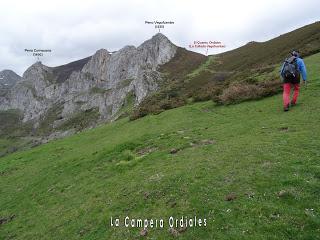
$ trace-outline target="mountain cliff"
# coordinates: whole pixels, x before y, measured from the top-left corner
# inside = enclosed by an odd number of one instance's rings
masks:
[[[23,115],[23,122],[32,122],[34,128],[38,128],[44,122],[56,129],[63,128],[67,122],[84,112],[93,112],[97,113],[98,119],[102,121],[112,120],[118,117],[121,112],[120,110],[127,104],[138,105],[144,98],[157,89],[162,80],[161,74],[158,70],[159,66],[166,63],[175,56],[177,48],[174,44],[169,41],[167,37],[159,33],[143,43],[138,47],[130,46],[126,46],[117,52],[111,53],[104,49],[98,50],[93,56],[61,66],[55,67],[49,67],[44,65],[40,62],[36,62],[25,71],[21,80],[2,97],[0,101],[0,110],[18,109]]]

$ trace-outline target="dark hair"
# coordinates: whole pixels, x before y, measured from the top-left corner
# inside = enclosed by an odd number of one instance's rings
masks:
[[[291,53],[291,55],[296,57],[300,57],[300,55],[299,51],[295,50],[294,49]]]

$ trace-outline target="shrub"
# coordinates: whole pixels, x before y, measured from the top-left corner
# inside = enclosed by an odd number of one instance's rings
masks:
[[[158,114],[166,110],[182,106],[186,104],[188,100],[184,97],[176,96],[178,97],[168,98],[170,97],[165,98],[161,98],[161,95],[159,98],[157,97],[148,98],[141,103],[139,107],[134,110],[133,111],[129,118],[131,120],[135,120],[139,118],[143,117],[149,114]]]
[[[192,95],[194,102],[202,101],[206,101],[210,100],[215,97],[220,95],[221,94],[224,87],[224,85],[212,83],[210,83],[194,91],[193,95]]]
[[[218,102],[218,103],[227,104],[231,104],[238,103],[243,101],[250,100],[259,99],[264,97],[273,95],[281,91],[281,84],[278,80],[274,80],[272,81],[264,82],[256,84],[249,84],[244,82],[242,83],[232,83],[229,87],[225,89],[219,97],[214,100]]]

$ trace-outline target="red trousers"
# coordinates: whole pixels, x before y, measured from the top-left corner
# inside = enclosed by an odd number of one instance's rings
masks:
[[[290,100],[291,90],[292,86],[294,88],[294,92],[292,102],[294,105],[297,101],[297,99],[299,95],[300,84],[299,83],[295,84],[289,83],[284,83],[283,86],[283,103],[284,107],[288,106],[289,105],[291,101]]]

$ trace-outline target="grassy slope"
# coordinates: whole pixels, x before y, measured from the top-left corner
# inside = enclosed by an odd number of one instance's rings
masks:
[[[150,116],[131,122],[125,119],[23,152],[15,153],[0,159],[0,218],[15,216],[12,221],[0,225],[0,239],[131,239],[139,235],[139,229],[109,228],[109,217],[124,216],[165,218],[171,215],[178,217],[195,215],[206,217],[209,221],[206,229],[199,228],[189,229],[182,233],[180,239],[320,239],[320,169],[319,164],[320,130],[318,126],[320,115],[320,80],[317,74],[320,63],[320,53],[306,59],[311,83],[307,89],[302,89],[299,105],[287,113],[282,112],[281,99],[280,95],[258,101],[247,102],[237,105],[217,107],[211,102],[198,103],[167,111],[155,116]],[[167,228],[150,230],[146,239],[171,239]],[[215,144],[205,145],[197,144],[191,148],[190,142],[198,142],[205,139],[213,139]],[[225,201],[225,196],[230,193],[235,193],[238,197],[233,201]],[[177,154],[169,154],[170,148],[181,148]],[[284,196],[278,197],[277,192],[285,190]],[[250,198],[245,193],[255,196]]]
[[[320,21],[310,24],[265,42],[258,42],[250,43],[239,48],[219,54],[220,67],[225,70],[238,70],[264,66],[281,62],[286,58],[291,51],[295,49],[300,51],[304,57],[319,52],[320,46]]]
[[[31,144],[30,140],[26,138],[30,133],[33,127],[28,123],[22,124],[22,116],[20,112],[15,110],[9,110],[7,111],[0,111],[0,157],[13,152],[19,149],[23,149],[26,146]]]
[[[163,76],[166,80],[164,85],[160,87],[160,91],[146,98],[132,114],[132,119],[151,113],[157,113],[164,110],[181,106],[191,101],[196,102],[214,99],[218,102],[229,105],[230,101],[225,101],[224,93],[234,83],[248,84],[255,85],[260,89],[264,88],[271,95],[275,94],[275,82],[278,77],[278,66],[286,58],[293,49],[299,50],[304,57],[314,54],[320,51],[320,22],[315,22],[265,42],[247,44],[239,48],[216,55],[205,57],[179,48],[177,53],[173,60],[163,66],[159,69]],[[235,98],[233,102],[239,102],[243,100],[241,96]],[[262,91],[256,94],[260,97],[267,95]],[[277,72],[273,71],[277,65]]]

